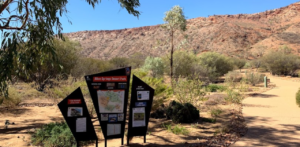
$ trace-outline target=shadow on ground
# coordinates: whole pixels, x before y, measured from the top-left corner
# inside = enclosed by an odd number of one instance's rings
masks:
[[[9,115],[19,115],[30,112],[31,110],[27,108],[13,108],[15,109],[11,108],[0,108],[0,114]]]
[[[300,136],[299,137],[300,131],[300,124],[294,125],[290,125],[282,124],[274,126],[266,125],[267,124],[271,123],[271,121],[275,121],[267,117],[245,117],[247,124],[252,124],[252,122],[256,122],[254,123],[258,125],[252,126],[250,126],[249,125],[247,134],[243,137],[240,139],[245,140],[249,140],[252,142],[252,146],[276,146],[280,147],[293,146],[300,146],[300,140],[299,142]],[[265,124],[263,125],[259,125],[260,124]],[[237,146],[239,145],[235,145],[233,146]]]
[[[269,94],[257,93],[252,93],[247,95],[252,98],[258,98],[256,97],[261,98],[270,98],[279,97],[276,95]]]

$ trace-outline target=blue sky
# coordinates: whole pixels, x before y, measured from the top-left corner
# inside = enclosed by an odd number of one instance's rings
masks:
[[[278,8],[283,7],[288,5],[300,1],[298,0],[140,0],[141,5],[138,9],[141,13],[140,17],[138,18],[128,14],[126,10],[121,8],[117,1],[118,0],[104,0],[93,9],[92,6],[88,5],[84,0],[72,0],[68,2],[67,8],[69,12],[66,17],[62,17],[63,31],[64,33],[81,31],[88,30],[111,30],[118,29],[131,28],[145,26],[155,25],[164,23],[163,21],[164,13],[169,10],[175,5],[180,5],[184,10],[185,15],[188,19],[200,17],[207,17],[210,15],[239,14],[250,14]],[[67,20],[67,17],[72,23],[71,25]]]

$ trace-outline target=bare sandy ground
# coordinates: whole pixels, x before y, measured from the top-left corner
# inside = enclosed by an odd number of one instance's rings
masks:
[[[274,146],[278,147],[279,146],[285,147],[290,146],[300,147],[300,108],[296,104],[295,94],[300,86],[300,82],[294,82],[290,80],[283,79],[279,77],[270,77],[272,83],[275,83],[277,87],[273,89],[258,95],[254,97],[250,97],[246,98],[243,102],[243,112],[246,122],[248,126],[248,133],[232,146],[245,146],[249,147],[256,146],[266,146],[270,147]]]

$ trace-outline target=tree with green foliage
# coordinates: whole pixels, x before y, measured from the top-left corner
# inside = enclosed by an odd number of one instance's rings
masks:
[[[132,69],[139,68],[142,66],[143,66],[146,56],[147,55],[137,52],[133,54],[129,57],[130,66],[131,64],[132,68]]]
[[[263,63],[265,68],[273,74],[282,75],[294,75],[296,71],[296,70],[300,68],[300,61],[299,56],[292,54],[285,50],[283,50],[276,52],[272,52],[266,55],[262,58]]]
[[[71,73],[70,75],[76,78],[79,78],[85,75],[89,75],[94,74],[101,72],[108,71],[106,70],[111,70],[115,68],[115,66],[108,61],[100,60],[101,59],[85,58],[80,58],[75,66],[71,71]]]
[[[32,66],[36,67],[29,71],[27,80],[30,81],[34,81],[37,85],[36,89],[42,92],[47,84],[51,83],[50,80],[61,74],[65,75],[69,75],[73,69],[79,61],[81,48],[80,44],[77,42],[72,41],[65,37],[65,41],[60,40],[56,39],[53,41],[53,45],[56,51],[56,56],[57,60],[51,60],[53,59],[52,54],[44,54],[43,52],[39,52],[37,56],[39,57],[43,57],[43,59],[37,59],[39,60],[43,60],[43,62],[37,62]],[[25,76],[27,75],[22,75]]]
[[[186,77],[190,77],[197,73],[195,73],[195,67],[197,63],[197,59],[195,54],[184,51],[178,51],[174,53],[174,58],[177,60],[174,60],[173,66],[174,74],[173,72],[175,78],[177,78],[181,76]]]
[[[1,95],[8,96],[7,90],[8,86],[7,82],[12,80],[12,75],[17,75],[24,74],[29,77],[29,72],[38,67],[33,66],[38,62],[42,63],[46,60],[45,55],[51,54],[53,61],[57,60],[56,51],[54,47],[54,38],[63,38],[62,33],[63,28],[59,18],[68,12],[66,7],[69,0],[0,0],[0,15],[2,16],[0,19],[1,38],[0,61],[0,89]],[[128,13],[138,17],[140,13],[135,9],[140,5],[139,0],[118,0],[121,7],[126,9]],[[94,7],[97,3],[101,2],[101,0],[84,0]],[[20,67],[17,70],[13,70],[16,66]],[[14,65],[14,61],[18,61]]]
[[[234,58],[232,59],[234,64],[240,71],[241,73],[241,69],[245,66],[246,62],[246,60],[244,59]]]
[[[201,54],[199,58],[199,64],[203,66],[205,71],[208,73],[208,77],[211,82],[215,80],[219,77],[222,76],[232,70],[233,70],[233,64],[231,60],[227,57],[221,54],[213,52],[206,52],[202,54]]]
[[[128,58],[124,57],[116,57],[109,60],[109,62],[113,65],[114,65],[115,68],[121,68],[126,67],[130,65],[130,62]]]
[[[170,58],[170,76],[172,80],[173,74],[173,62],[174,44],[174,36],[176,31],[185,31],[186,29],[186,20],[185,16],[183,12],[183,9],[179,6],[174,6],[171,10],[166,12],[165,15],[165,17],[163,19],[165,23],[165,24],[162,25],[162,29],[163,27],[169,34],[169,36],[171,40]]]
[[[146,71],[150,71],[153,78],[154,77],[159,77],[163,76],[164,72],[164,64],[162,59],[158,57],[150,57],[148,56],[145,61],[144,65],[143,65],[142,69]]]

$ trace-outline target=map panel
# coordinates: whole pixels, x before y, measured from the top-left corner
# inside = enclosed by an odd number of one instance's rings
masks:
[[[100,113],[123,113],[124,103],[125,90],[98,90],[97,93],[98,96],[99,110]]]

